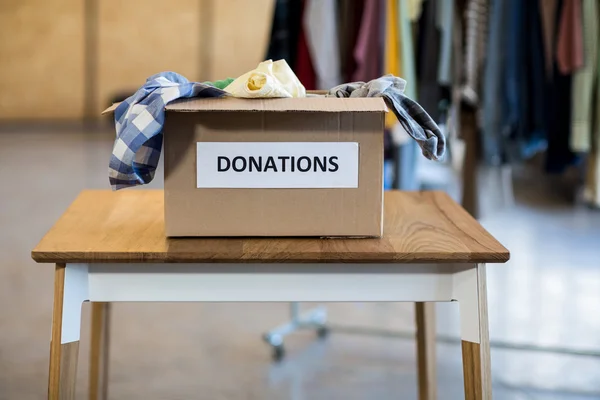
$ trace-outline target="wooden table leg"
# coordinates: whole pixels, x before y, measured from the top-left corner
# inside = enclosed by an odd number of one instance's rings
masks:
[[[415,303],[417,358],[418,388],[419,400],[435,400],[437,396],[436,371],[436,340],[435,303],[429,303],[420,302]]]
[[[73,315],[79,296],[83,292],[75,290],[74,294],[72,288],[65,286],[67,267],[63,264],[57,264],[55,271],[54,298],[52,326],[52,335],[50,349],[50,358],[48,392],[48,400],[74,400],[77,364],[79,345],[78,335],[73,331],[77,322],[77,316]],[[69,279],[70,284],[76,284],[78,279]],[[81,302],[79,302],[79,313],[80,313]],[[69,329],[64,329],[66,324]]]
[[[111,303],[92,303],[91,322],[90,364],[89,375],[89,400],[106,400],[108,397],[108,360],[110,340],[109,339]]]
[[[473,268],[459,272],[455,274],[455,293],[459,301],[461,322],[462,352],[464,380],[465,400],[492,400],[491,361],[490,356],[486,283],[485,264],[478,264]]]

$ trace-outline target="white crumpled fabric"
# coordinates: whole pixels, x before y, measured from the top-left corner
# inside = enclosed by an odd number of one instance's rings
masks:
[[[224,90],[235,97],[246,98],[277,98],[306,97],[306,90],[284,59],[276,61],[268,60],[260,63],[257,68],[242,75],[229,84]]]

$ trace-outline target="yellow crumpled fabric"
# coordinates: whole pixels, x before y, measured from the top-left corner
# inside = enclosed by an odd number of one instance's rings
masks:
[[[257,68],[242,75],[229,84],[224,90],[235,97],[246,98],[275,98],[306,97],[306,90],[284,59],[276,61],[268,60],[260,63]]]

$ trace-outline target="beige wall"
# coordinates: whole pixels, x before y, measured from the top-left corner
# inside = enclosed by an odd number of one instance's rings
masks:
[[[101,0],[99,12],[98,71],[98,107],[106,106],[109,98],[119,91],[126,90],[133,90],[142,85],[147,77],[164,70],[175,71],[191,79],[197,76],[199,61],[199,0],[178,0],[168,4],[163,0]]]
[[[84,79],[83,0],[0,0],[0,119],[33,118],[76,118],[82,116],[84,95],[83,83]]]
[[[218,79],[237,76],[254,67],[264,56],[270,28],[274,0],[178,0],[166,3],[158,0],[98,0],[98,39],[95,108],[100,112],[117,93],[134,91],[152,74],[167,70],[178,72],[191,80]],[[83,116],[83,106],[85,99],[84,76],[84,0],[0,0],[0,76],[0,119],[18,119],[79,118]],[[211,21],[210,27],[201,26],[203,21]],[[210,53],[208,61],[201,58]]]
[[[253,68],[265,57],[271,26],[274,0],[214,0],[214,15],[216,23],[211,45],[213,56],[211,66],[210,79],[222,79],[226,77],[236,77]]]

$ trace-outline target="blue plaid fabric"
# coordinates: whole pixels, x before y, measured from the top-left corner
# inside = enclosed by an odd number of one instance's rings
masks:
[[[225,91],[204,83],[189,82],[185,77],[173,72],[163,72],[149,77],[145,84],[134,94],[121,103],[115,110],[115,122],[117,135],[109,165],[109,180],[114,190],[150,183],[154,176],[161,152],[163,137],[161,131],[164,123],[165,107],[169,102],[182,98],[199,97],[219,97],[227,95]]]

